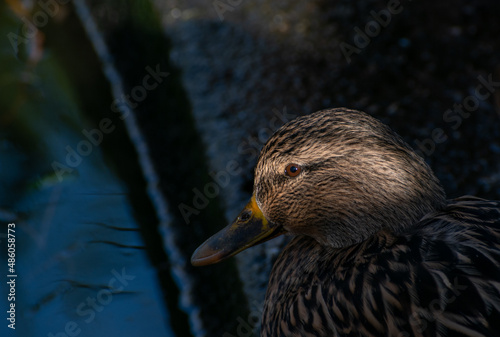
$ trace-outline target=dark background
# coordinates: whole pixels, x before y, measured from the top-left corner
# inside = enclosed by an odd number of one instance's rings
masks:
[[[449,198],[467,194],[500,200],[500,2],[493,0],[465,1],[258,1],[236,0],[206,1],[85,1],[49,0],[41,2],[8,0],[0,3],[0,250],[0,304],[2,336],[250,336],[258,326],[269,270],[286,239],[278,239],[247,251],[219,265],[200,268],[190,267],[189,256],[202,241],[232,220],[251,195],[254,164],[261,146],[277,127],[294,117],[326,108],[344,106],[366,111],[392,127],[427,160],[444,186]],[[7,226],[11,222],[16,224],[16,331],[7,328],[8,291]]]

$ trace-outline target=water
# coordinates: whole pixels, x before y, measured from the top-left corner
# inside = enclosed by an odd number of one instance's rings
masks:
[[[2,62],[0,101],[2,109],[0,168],[2,183],[0,198],[1,233],[6,233],[8,223],[16,223],[16,330],[9,329],[5,323],[0,328],[11,336],[183,336],[221,335],[236,328],[240,316],[246,316],[246,303],[233,262],[210,269],[195,269],[189,265],[189,255],[223,217],[217,202],[213,201],[204,216],[188,226],[174,208],[191,192],[185,188],[185,183],[202,184],[209,180],[203,158],[198,153],[202,151],[178,77],[168,63],[168,44],[159,60],[157,54],[147,52],[149,41],[139,48],[140,52],[129,57],[138,63],[115,62],[124,79],[117,79],[101,64],[102,58],[117,57],[130,49],[130,36],[136,34],[136,44],[143,36],[124,24],[125,30],[116,34],[118,38],[107,42],[111,47],[109,55],[97,55],[78,18],[71,10],[59,21],[49,22],[16,50],[4,38],[0,43]],[[22,15],[2,9],[1,29],[4,37],[11,31],[23,37]],[[115,109],[121,92],[136,98],[133,110]],[[153,39],[165,40],[159,30],[147,29],[143,33]],[[0,296],[1,309],[9,306],[7,296]],[[2,279],[0,290],[3,295],[10,290]],[[1,237],[0,250],[7,251],[6,240]],[[0,263],[7,265],[7,256],[2,252]],[[170,77],[167,86],[164,75],[167,71]],[[147,5],[141,13],[148,16]],[[148,73],[150,82],[142,81]],[[115,91],[118,82],[122,92]],[[147,98],[140,96],[145,89]]]

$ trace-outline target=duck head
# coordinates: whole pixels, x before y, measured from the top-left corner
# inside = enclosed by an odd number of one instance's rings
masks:
[[[261,151],[255,171],[253,197],[233,223],[210,238],[195,251],[191,260],[193,265],[203,265],[215,263],[283,233],[313,237],[319,244],[333,248],[345,247],[365,240],[383,228],[398,232],[404,231],[428,213],[442,208],[445,204],[445,193],[428,165],[401,138],[385,125],[363,112],[341,108],[322,111],[298,118],[282,126],[267,142]]]

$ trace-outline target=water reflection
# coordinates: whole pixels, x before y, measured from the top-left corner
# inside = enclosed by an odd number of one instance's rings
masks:
[[[75,147],[82,139],[81,129],[91,129],[92,125],[83,114],[70,81],[50,52],[34,68],[27,70],[26,64],[13,57],[8,40],[2,38],[1,59],[2,63],[0,104],[2,108],[2,124],[0,157],[2,181],[0,197],[1,232],[6,234],[7,222],[16,223],[16,331],[7,327],[5,310],[9,305],[7,295],[6,272],[0,273],[0,300],[2,311],[1,335],[35,336],[174,336],[170,328],[156,269],[150,263],[137,219],[137,212],[129,197],[129,188],[118,176],[114,166],[99,146],[84,150]],[[18,30],[15,17],[2,9],[1,29],[2,33]],[[7,239],[0,236],[0,261],[5,272],[7,263]],[[79,153],[83,160],[70,166],[67,161],[68,147]],[[54,167],[55,162],[63,164],[67,169],[58,175]],[[17,87],[14,96],[7,87]]]

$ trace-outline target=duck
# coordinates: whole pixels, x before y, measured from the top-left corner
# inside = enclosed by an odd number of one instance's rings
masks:
[[[274,133],[262,148],[255,168],[253,193],[249,202],[233,222],[203,243],[193,254],[190,262],[196,267],[220,262],[248,248],[283,234],[293,236],[276,260],[271,272],[264,304],[261,326],[261,336],[395,336],[500,336],[500,202],[469,196],[448,200],[441,184],[425,161],[398,135],[383,123],[366,113],[345,108],[333,108],[299,117],[285,124]]]

